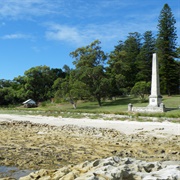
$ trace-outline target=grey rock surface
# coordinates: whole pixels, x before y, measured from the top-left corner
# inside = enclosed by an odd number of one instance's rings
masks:
[[[42,179],[45,180],[83,180],[180,180],[180,161],[150,162],[143,161],[132,158],[121,158],[117,156],[109,157],[110,158],[96,160],[92,162],[87,161],[78,165],[74,166],[69,166],[61,168],[57,170],[42,170],[32,173],[25,177],[20,178],[20,180]]]

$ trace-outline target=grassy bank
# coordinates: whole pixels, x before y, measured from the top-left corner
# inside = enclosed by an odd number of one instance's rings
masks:
[[[70,115],[76,117],[85,116],[81,114],[88,113],[92,113],[96,115],[97,116],[101,113],[110,114],[129,115],[138,117],[139,116],[144,116],[161,117],[165,117],[180,118],[180,95],[176,95],[178,96],[163,96],[162,100],[165,105],[167,109],[167,112],[161,113],[130,113],[127,111],[129,102],[130,103],[135,107],[144,107],[148,105],[148,101],[143,103],[142,104],[138,98],[130,97],[131,96],[121,97],[114,100],[104,100],[101,107],[98,106],[97,102],[93,102],[79,101],[77,103],[77,109],[74,109],[70,103],[55,103],[45,102],[41,103],[39,107],[35,108],[29,108],[27,109],[21,106],[8,108],[2,108],[0,109],[0,113],[4,113],[31,114],[39,114],[46,115],[59,116],[59,115],[68,117],[68,114],[72,114]]]

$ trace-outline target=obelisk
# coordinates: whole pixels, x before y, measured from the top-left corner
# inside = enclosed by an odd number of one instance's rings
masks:
[[[151,87],[151,95],[149,97],[149,105],[147,106],[155,107],[159,107],[162,101],[162,96],[160,94],[160,90],[159,75],[159,70],[158,59],[156,53],[153,53],[152,62],[152,72]]]

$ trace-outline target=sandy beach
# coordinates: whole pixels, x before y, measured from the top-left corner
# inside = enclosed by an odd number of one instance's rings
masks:
[[[115,121],[109,120],[87,119],[84,118],[82,119],[67,118],[57,117],[36,116],[26,115],[20,115],[4,114],[0,114],[0,121],[10,121],[8,122],[15,121],[28,121],[33,123],[46,124],[54,126],[72,125],[76,125],[81,127],[85,127],[89,126],[90,127],[103,128],[107,128],[114,129],[121,132],[122,133],[129,134],[133,134],[142,131],[147,131],[157,133],[155,132],[165,133],[171,135],[180,135],[180,124],[172,123],[167,121],[161,122],[145,122],[131,121],[127,119],[126,121]]]

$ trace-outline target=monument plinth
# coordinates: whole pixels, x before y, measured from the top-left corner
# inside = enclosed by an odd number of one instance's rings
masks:
[[[149,105],[147,106],[156,107],[160,107],[160,105],[162,101],[162,96],[160,94],[160,90],[159,75],[159,70],[158,59],[156,53],[153,53],[152,64],[152,72],[151,87],[151,95],[149,97]]]

